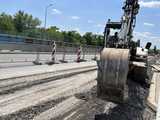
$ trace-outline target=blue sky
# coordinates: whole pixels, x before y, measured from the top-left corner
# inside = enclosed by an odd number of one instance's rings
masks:
[[[121,16],[123,12],[121,8],[123,4],[123,0],[0,0],[0,12],[7,12],[5,13],[13,14],[17,12],[18,10],[22,10],[28,13],[33,14],[33,16],[38,17],[42,22],[42,26],[44,26],[44,19],[45,7],[50,4],[52,3],[54,5],[48,9],[47,26],[47,27],[52,26],[56,26],[60,28],[62,30],[76,30],[82,34],[85,32],[92,32],[102,34],[104,29],[105,24],[108,18],[110,18],[114,21],[119,21]],[[154,42],[152,43],[160,48],[160,14],[160,0],[140,0],[141,10],[140,8],[140,13],[137,17],[137,21],[136,28],[134,32],[135,36],[135,39],[141,39],[143,45],[148,41]]]

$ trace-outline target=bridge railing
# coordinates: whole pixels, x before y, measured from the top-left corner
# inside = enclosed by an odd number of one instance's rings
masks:
[[[11,35],[4,35],[0,34],[0,55],[8,54],[8,56],[13,56],[13,54],[20,54],[18,55],[27,54],[38,54],[42,56],[45,55],[51,56],[52,48],[51,42],[53,42],[54,40],[42,40],[33,38],[23,37]],[[55,40],[56,45],[56,55],[59,56],[57,59],[64,59],[62,60],[72,59],[76,60],[77,54],[79,47],[81,47],[81,58],[84,59],[88,59],[88,56],[93,56],[89,58],[91,59],[95,58],[100,55],[99,54],[102,48],[101,46],[83,45],[76,44],[59,41],[56,41]],[[0,57],[0,62],[5,62],[2,57]],[[75,57],[70,58],[71,55]],[[25,58],[25,61],[27,61],[27,58]],[[11,60],[12,62],[17,60]],[[48,57],[48,61],[50,58],[51,57]],[[42,57],[40,58],[44,59]]]

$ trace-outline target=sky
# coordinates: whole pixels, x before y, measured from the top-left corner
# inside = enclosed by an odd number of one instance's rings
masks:
[[[42,22],[42,26],[44,26],[44,22],[45,10],[46,6],[53,4],[53,6],[50,6],[47,11],[47,27],[52,26],[56,26],[60,28],[62,30],[75,30],[83,34],[86,32],[92,32],[98,34],[103,34],[104,29],[107,19],[111,18],[112,21],[120,21],[120,19],[123,13],[122,9],[123,3],[124,0],[0,0],[0,13],[5,12],[12,15],[16,13],[18,10],[22,10],[33,15],[34,17],[38,17]],[[160,47],[160,13],[160,0],[139,0],[139,1],[141,8],[139,13],[137,17],[137,22],[136,27],[134,31],[134,40],[141,39],[142,46],[143,46],[149,41],[153,43],[153,47],[155,44],[159,49]]]

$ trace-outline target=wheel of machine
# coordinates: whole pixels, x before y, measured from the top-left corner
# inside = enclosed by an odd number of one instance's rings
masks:
[[[110,48],[106,48],[102,51],[100,60],[98,64],[98,69],[99,67],[98,74],[98,86],[97,90],[98,96],[104,99],[105,99],[117,102],[123,102],[124,100],[127,96],[126,87],[126,83],[129,66],[129,50],[127,49],[120,49]]]

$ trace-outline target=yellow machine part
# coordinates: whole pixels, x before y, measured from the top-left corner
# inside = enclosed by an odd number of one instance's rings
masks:
[[[104,99],[105,99],[117,102],[123,102],[124,99],[127,98],[127,90],[126,85],[127,77],[129,69],[129,49],[125,49],[109,48],[104,48],[102,52],[100,57],[100,61],[98,63],[98,78],[97,80],[98,86],[97,90],[98,96]]]

